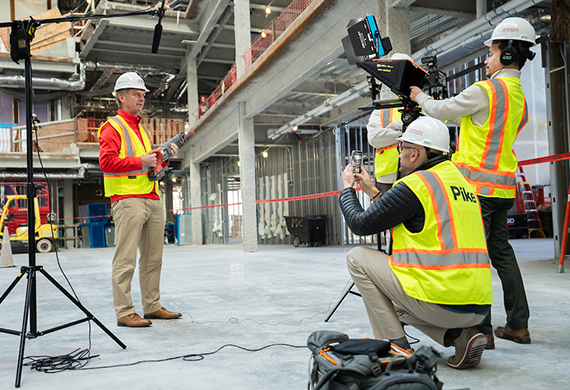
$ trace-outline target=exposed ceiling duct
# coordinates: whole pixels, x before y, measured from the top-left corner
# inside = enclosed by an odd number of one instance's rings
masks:
[[[85,67],[83,64],[79,64],[79,74],[75,73],[68,79],[64,79],[52,77],[48,78],[36,77],[32,77],[32,86],[36,89],[55,89],[60,90],[75,91],[84,89],[86,77],[85,72]],[[0,86],[5,87],[21,88],[25,87],[25,77],[21,75],[13,75],[9,76],[0,76]]]

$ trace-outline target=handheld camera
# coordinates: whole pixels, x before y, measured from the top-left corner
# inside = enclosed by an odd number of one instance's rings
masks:
[[[351,154],[351,161],[353,165],[353,172],[355,173],[359,173],[361,172],[361,168],[363,156],[363,152],[358,150],[353,150]],[[353,176],[356,178],[356,175]]]

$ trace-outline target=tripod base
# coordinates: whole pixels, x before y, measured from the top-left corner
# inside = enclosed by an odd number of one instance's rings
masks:
[[[9,329],[0,328],[0,332],[16,335],[20,336],[20,344],[16,376],[15,387],[20,387],[26,338],[34,338],[41,336],[85,322],[92,321],[120,346],[125,349],[126,345],[123,343],[92,314],[73,296],[65,289],[41,266],[22,266],[21,271],[0,298],[0,305],[15,287],[25,274],[28,278],[22,325],[22,330],[18,331]],[[36,275],[38,271],[85,314],[85,318],[78,320],[39,332],[37,329],[35,307],[35,283]],[[27,332],[29,315],[30,317],[30,333]],[[33,305],[30,303],[34,301]]]
[[[344,291],[341,297],[334,307],[329,313],[324,321],[328,323],[329,320],[335,312],[346,297],[348,294],[352,294],[360,297],[362,295],[359,293],[351,290],[355,286],[355,282],[351,282],[350,286],[344,290]]]

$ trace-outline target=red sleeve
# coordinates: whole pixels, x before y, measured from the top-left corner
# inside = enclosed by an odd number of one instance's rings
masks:
[[[99,156],[99,163],[102,171],[108,173],[119,173],[133,171],[142,169],[141,158],[139,157],[130,157],[120,158],[118,157],[121,145],[121,139],[119,133],[108,122],[102,129],[99,138],[100,149]]]

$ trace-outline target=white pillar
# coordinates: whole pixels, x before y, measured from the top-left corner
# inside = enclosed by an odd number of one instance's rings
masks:
[[[238,129],[239,156],[240,164],[240,181],[242,197],[243,221],[243,244],[244,252],[253,252],[257,251],[257,227],[256,204],[255,157],[255,151],[254,144],[255,140],[253,119],[245,118],[245,101],[238,103],[238,114],[239,118]]]
[[[191,162],[190,166],[191,208],[201,207],[201,186],[200,167],[200,163],[195,163]],[[202,209],[192,209],[192,239],[194,245],[203,245],[202,222]]]
[[[244,55],[251,45],[250,14],[250,4],[249,0],[235,0],[234,7],[234,26],[235,42],[236,66],[237,80],[241,77],[245,71]]]
[[[410,38],[409,8],[396,8],[392,7],[393,1],[388,0],[384,2],[384,13],[379,12],[379,15],[376,15],[379,28],[385,30],[380,32],[383,38],[387,36],[390,38],[393,48],[386,58],[388,58],[395,53],[403,53],[411,55]],[[394,99],[394,94],[386,86],[382,86],[380,97],[381,100]]]
[[[197,117],[194,116],[197,111],[199,107],[198,87],[197,68],[196,59],[189,57],[190,49],[187,54],[187,89],[188,111],[188,120],[191,125],[195,122]]]

